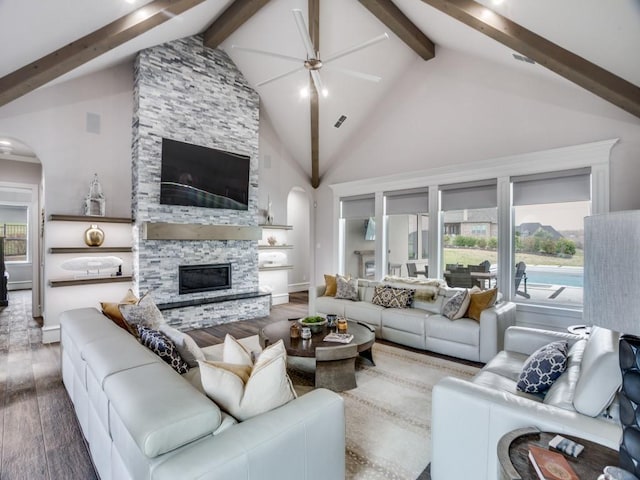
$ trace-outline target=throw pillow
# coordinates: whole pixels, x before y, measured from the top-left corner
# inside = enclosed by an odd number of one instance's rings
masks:
[[[350,279],[338,274],[336,278],[337,287],[335,297],[337,299],[345,299],[354,301],[358,301],[358,278]]]
[[[223,347],[223,362],[233,364],[244,365],[252,367],[254,363],[254,357],[250,351],[230,334],[226,334]]]
[[[546,345],[540,348],[530,355],[525,362],[521,371],[517,385],[517,389],[527,393],[545,393],[566,369],[568,344],[566,341],[557,341]]]
[[[467,289],[464,290],[457,293],[446,302],[443,307],[443,315],[452,320],[462,318],[467,311],[471,299],[471,295]]]
[[[468,309],[465,317],[471,318],[479,322],[482,311],[493,306],[495,304],[497,296],[497,288],[491,289],[470,294],[470,300]]]
[[[123,299],[116,303],[112,302],[101,302],[101,306],[103,314],[112,320],[114,323],[127,331],[136,335],[138,331],[132,332],[119,309],[119,305],[128,304],[136,304],[139,300],[130,288]]]
[[[207,396],[236,419],[242,421],[278,407],[297,397],[286,371],[286,352],[282,339],[263,351],[252,366],[248,378],[243,372],[247,373],[248,365],[236,364],[229,364],[223,353],[223,362],[199,361],[202,384]]]
[[[158,330],[167,337],[174,343],[177,350],[180,355],[191,368],[198,366],[198,360],[203,360],[206,358],[196,343],[194,339],[187,334],[176,329],[167,324],[161,324]]]
[[[324,277],[326,286],[324,296],[329,296],[333,297],[336,295],[337,287],[337,281],[336,276],[330,275],[325,274]]]
[[[161,324],[166,323],[160,311],[155,304],[150,294],[148,293],[141,298],[137,304],[127,304],[119,305],[119,309],[130,330],[136,335],[138,334],[137,329],[138,325],[146,326],[157,330]]]
[[[411,289],[398,288],[385,285],[377,285],[374,289],[374,295],[372,299],[372,303],[388,308],[409,308],[413,301],[415,290]]]
[[[172,367],[177,373],[182,374],[187,373],[189,369],[188,365],[179,354],[173,342],[167,337],[160,332],[142,325],[137,325],[138,335],[140,343],[142,344],[158,355],[161,359]]]

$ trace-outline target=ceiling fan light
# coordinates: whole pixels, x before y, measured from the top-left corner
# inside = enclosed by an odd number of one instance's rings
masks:
[[[326,98],[327,97],[329,93],[327,88],[324,88],[322,91],[322,96]]]
[[[309,96],[309,88],[307,87],[302,87],[300,90],[300,97],[303,98],[308,98]]]

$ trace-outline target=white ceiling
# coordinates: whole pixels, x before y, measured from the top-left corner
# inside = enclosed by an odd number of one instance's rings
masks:
[[[329,97],[320,99],[320,172],[321,176],[338,158],[341,146],[363,126],[369,114],[391,89],[398,78],[421,59],[356,0],[322,0],[320,7],[320,54],[326,58],[337,52],[387,32],[390,39],[336,61],[333,65],[380,76],[382,81],[374,84],[325,67],[321,71],[322,79],[329,91]],[[640,0],[506,0],[498,7],[490,0],[479,2],[538,34],[631,82],[640,86],[640,56],[637,51],[640,40]],[[48,0],[35,7],[33,2],[24,1],[0,2],[0,77],[5,75],[103,26],[150,1],[142,0],[130,4],[122,0]],[[307,0],[272,0],[221,45],[252,85],[295,68],[295,63],[231,49],[233,44],[303,58],[304,49],[291,12],[294,7],[302,10],[306,19]],[[436,56],[441,48],[459,51],[528,72],[553,78],[560,78],[540,66],[514,61],[511,50],[418,0],[394,0],[395,4],[436,44]],[[295,159],[310,174],[310,147],[309,100],[300,98],[299,89],[309,82],[307,72],[300,72],[258,88],[262,103],[276,131]],[[206,0],[201,4],[56,80],[60,82],[130,60],[137,51],[158,44],[202,32],[231,4],[233,0]],[[348,118],[339,130],[332,126],[343,113]]]

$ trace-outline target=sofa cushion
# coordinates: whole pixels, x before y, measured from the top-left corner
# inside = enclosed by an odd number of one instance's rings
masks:
[[[517,386],[518,390],[528,393],[545,393],[560,375],[565,371],[567,364],[567,357],[568,343],[565,341],[557,341],[543,346],[531,354],[526,360],[518,380]]]
[[[500,375],[509,379],[514,382],[514,389],[524,365],[528,357],[526,354],[504,350],[499,352],[483,367],[483,371],[488,371]]]
[[[358,300],[358,278],[350,279],[341,275],[336,275],[337,285],[336,293],[335,298],[356,301]]]
[[[354,319],[371,325],[379,329],[382,323],[382,313],[386,308],[367,302],[348,302],[344,309],[344,316],[348,319]]]
[[[415,290],[414,300],[422,302],[434,302],[438,295],[440,286],[447,284],[442,280],[438,279],[413,278],[390,276],[386,276],[383,280],[384,283],[391,286],[401,288],[409,288]]]
[[[416,291],[412,289],[394,287],[386,285],[379,285],[374,288],[374,294],[372,300],[373,304],[388,308],[409,308],[413,301],[413,297]]]
[[[226,411],[240,421],[245,420],[278,407],[297,397],[286,371],[286,352],[283,342],[279,341],[263,350],[250,372],[249,377],[245,380],[230,368],[217,362],[199,361],[202,385],[207,395]],[[237,365],[236,368],[250,368],[246,365]]]
[[[466,312],[468,308],[470,300],[470,296],[469,291],[465,289],[465,290],[459,292],[455,295],[446,301],[447,302],[443,305],[442,314],[451,320],[462,318]]]
[[[567,367],[565,371],[554,383],[547,392],[544,399],[544,403],[568,410],[574,411],[573,401],[575,390],[580,374],[582,358],[587,341],[583,339],[578,341],[571,347],[567,356]]]
[[[484,369],[475,375],[472,381],[474,384],[483,386],[491,389],[491,390],[504,392],[539,402],[542,402],[542,396],[518,391],[516,381],[496,373],[489,371],[485,371]]]
[[[581,413],[593,417],[597,416],[606,409],[613,399],[621,384],[622,380],[619,364],[619,333],[607,329],[594,326],[591,331],[584,350],[580,375],[576,385],[573,403],[576,410]]]
[[[419,335],[424,338],[426,332],[425,327],[425,323],[428,313],[419,309],[411,308],[413,309],[385,309],[382,313],[382,323],[385,328],[387,328]]]
[[[191,367],[197,367],[198,365],[197,361],[205,359],[204,355],[196,343],[194,339],[187,334],[176,329],[167,324],[162,324],[159,328],[160,332],[168,337],[174,344],[179,354],[186,363]]]
[[[482,311],[493,306],[495,304],[497,297],[497,288],[493,288],[485,291],[475,292],[471,292],[469,306],[466,317],[471,318],[479,322]]]
[[[432,315],[428,317],[426,324],[426,335],[430,338],[435,338],[452,342],[461,343],[475,346],[479,345],[480,333],[480,327],[479,323],[468,318],[463,318],[456,320],[451,320],[441,315]]]
[[[187,372],[189,368],[188,364],[182,359],[177,350],[174,343],[166,336],[160,332],[149,328],[142,325],[138,325],[138,334],[141,344],[148,348],[157,355],[165,362],[174,369],[177,373],[182,374]]]
[[[104,383],[104,390],[123,424],[140,449],[147,457],[152,458],[213,433],[221,423],[221,413],[217,405],[200,393],[184,379],[164,363],[159,362],[129,369],[107,377]]]
[[[322,296],[316,298],[316,312],[326,314],[335,314],[341,316],[345,316],[345,307],[354,303],[350,300],[336,299],[333,297],[328,297]]]

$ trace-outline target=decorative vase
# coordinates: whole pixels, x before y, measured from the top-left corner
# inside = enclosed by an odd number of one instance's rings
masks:
[[[94,174],[94,178],[90,184],[89,192],[85,199],[84,211],[84,215],[91,216],[105,216],[105,200],[100,182],[99,182],[97,174]]]
[[[91,247],[98,247],[102,245],[104,241],[104,231],[97,226],[96,224],[92,224],[85,232],[84,237],[85,244]]]

